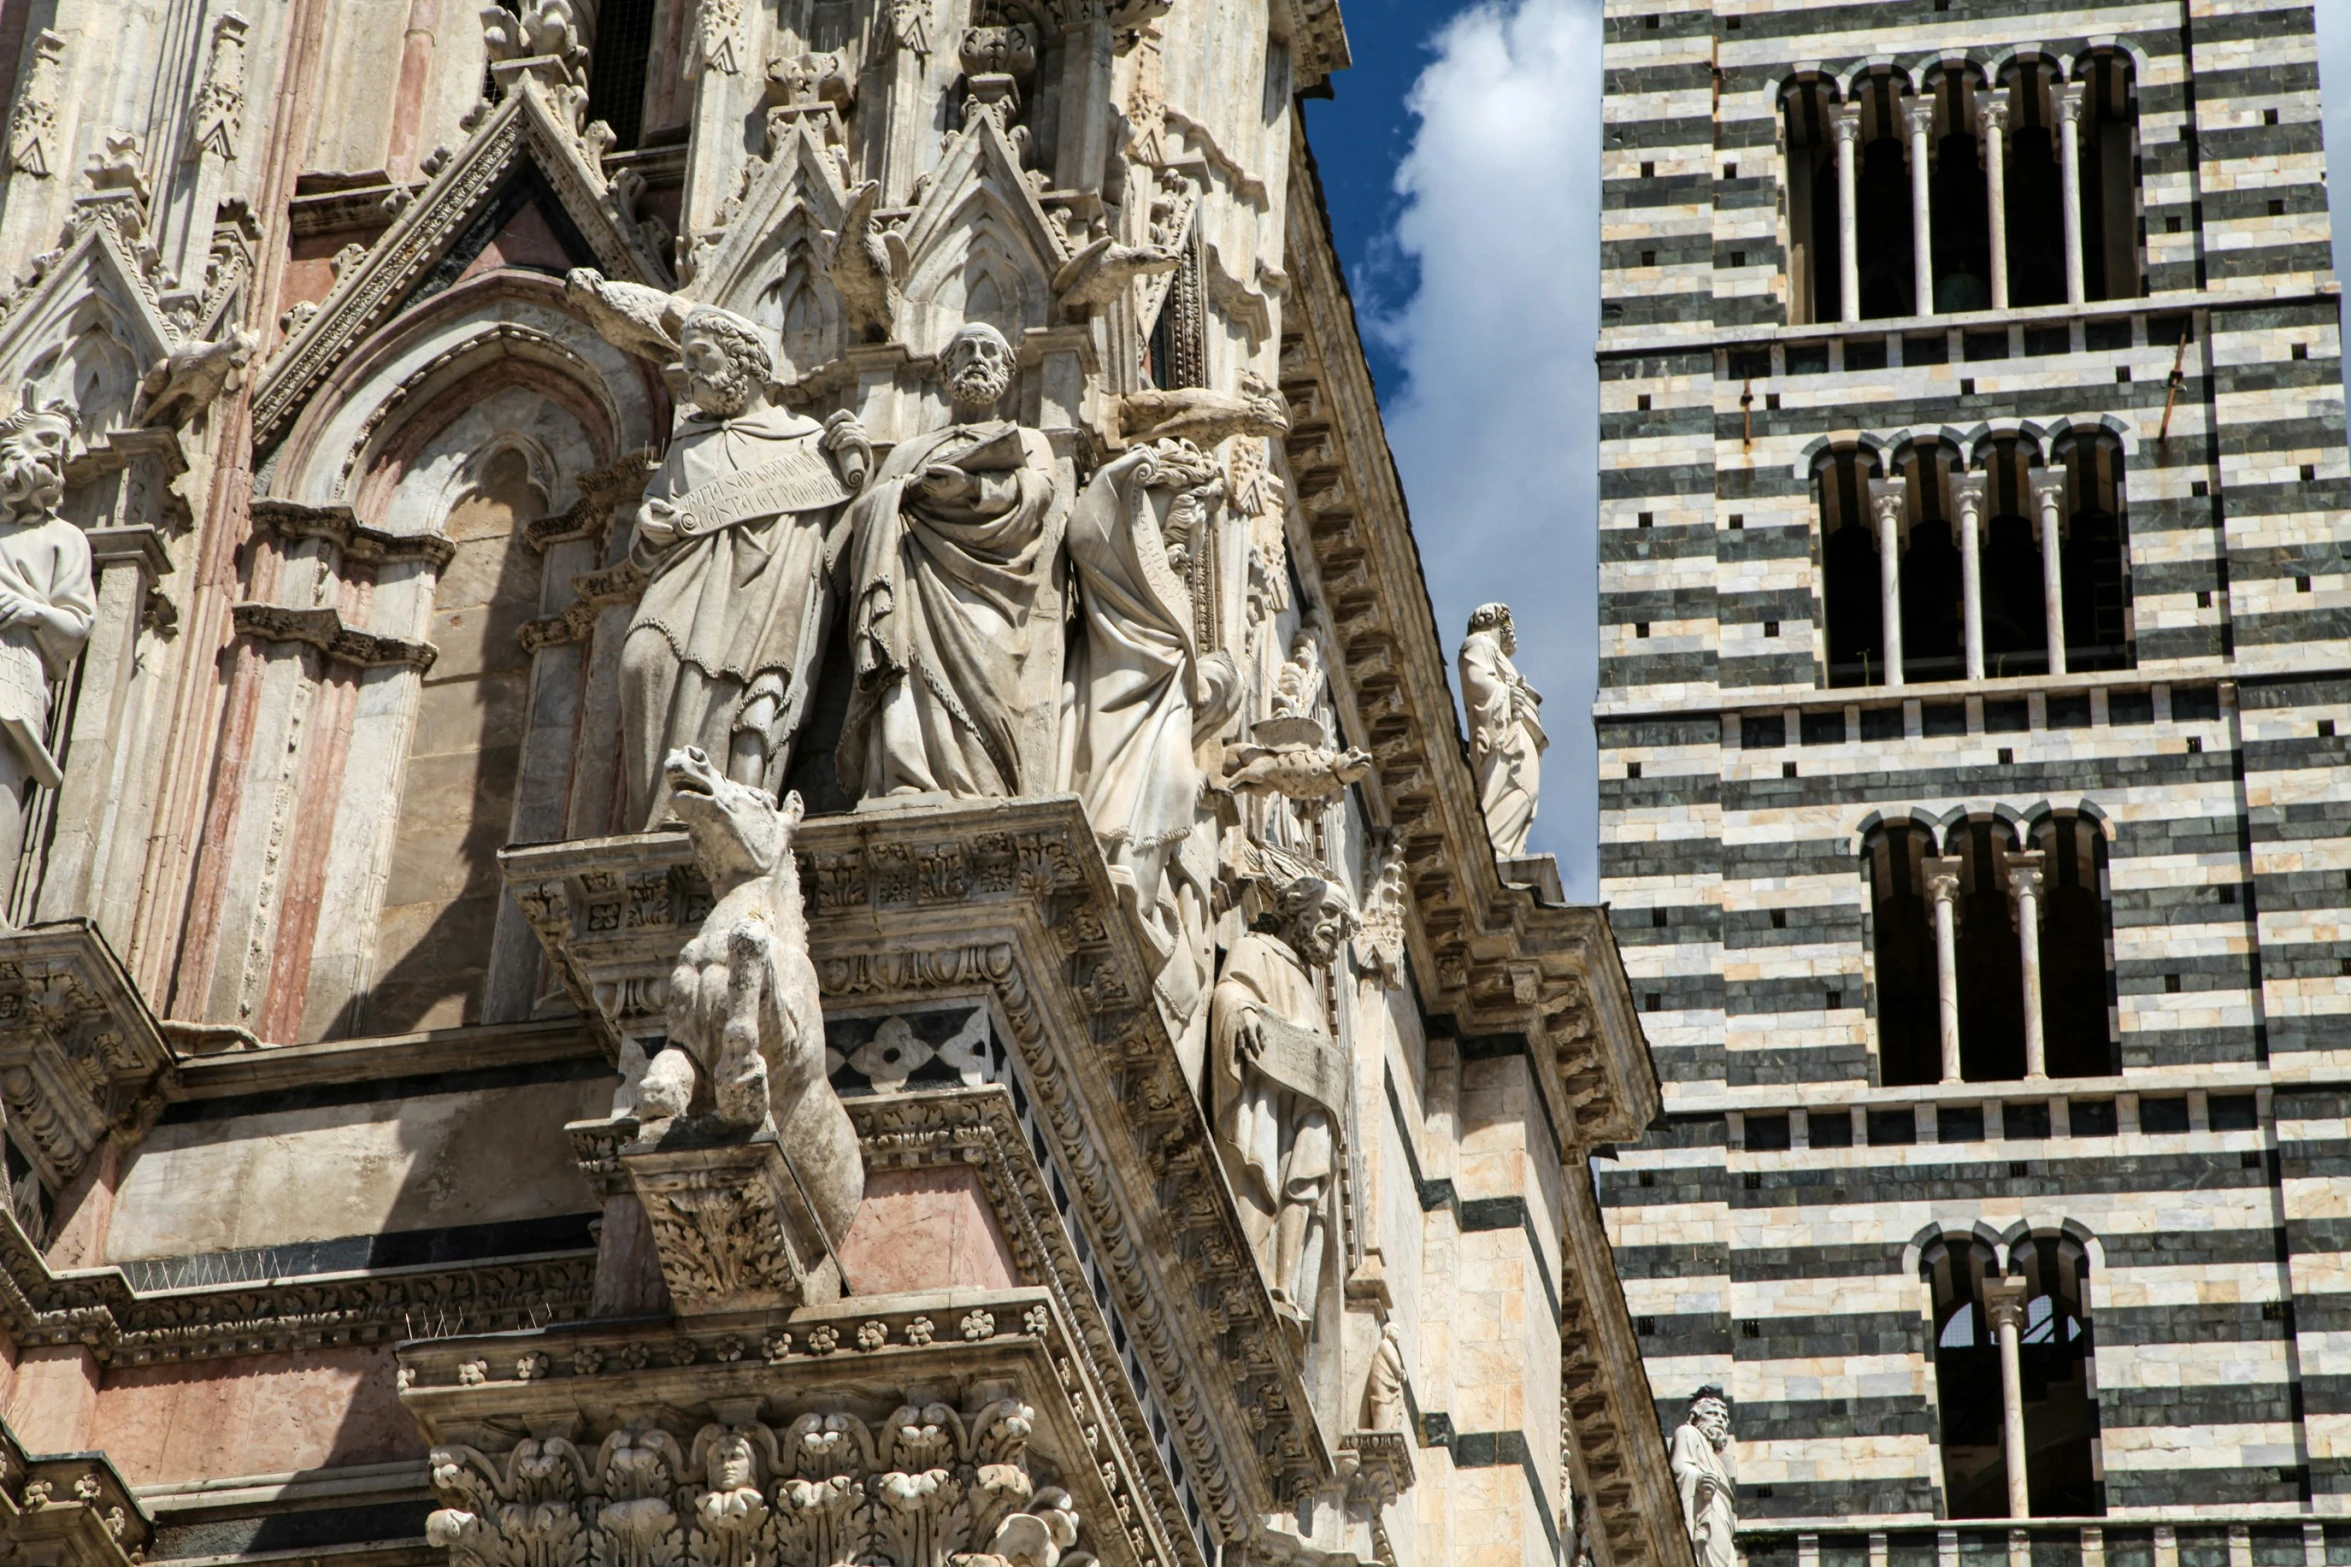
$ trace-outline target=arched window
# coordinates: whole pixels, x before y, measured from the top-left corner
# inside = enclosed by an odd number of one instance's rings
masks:
[[[1947,1517],[1959,1518],[2002,1517],[2009,1513],[2004,1456],[2002,1376],[1998,1343],[1987,1316],[1984,1283],[1999,1273],[1996,1255],[1988,1244],[1968,1236],[1943,1236],[1928,1246],[1920,1270],[1930,1292],[1932,1341]]]
[[[1882,684],[1885,674],[1880,564],[1868,487],[1877,465],[1871,454],[1848,446],[1825,453],[1814,466],[1813,480],[1821,524],[1821,558],[1829,682],[1833,686]]]
[[[1955,912],[1961,1075],[1966,1081],[2011,1081],[2025,1077],[2024,974],[2007,856],[2018,846],[2010,824],[1997,818],[1979,816],[1952,828],[1949,841],[1950,854],[1960,862]]]
[[[1836,145],[1829,111],[1835,100],[1832,85],[1810,77],[1788,87],[1782,98],[1788,193],[1788,272],[1790,321],[1793,325],[1841,320],[1841,276]]]
[[[2066,534],[2062,550],[2063,612],[2068,673],[2131,667],[2127,563],[2127,531],[2124,512],[2121,445],[2109,431],[2097,430],[2061,440],[2055,452],[2065,478]]]
[[[2107,898],[2105,890],[2106,838],[2095,822],[2077,813],[2067,812],[2044,816],[2031,830],[2031,846],[2043,854],[2039,920],[2044,1026],[2049,1074],[2054,1077],[2103,1076],[2120,1070],[2114,1051]]]
[[[2044,577],[2032,482],[2036,453],[2030,444],[2013,436],[1994,439],[1978,455],[1986,483],[1982,547],[1983,634],[1987,675],[1995,677],[2045,673],[2048,669]]]
[[[2088,1516],[2104,1512],[2095,1456],[2097,1421],[2090,1374],[2092,1341],[2087,1292],[2090,1259],[2080,1241],[2069,1235],[2040,1233],[2012,1245],[2010,1274],[2001,1276],[1993,1247],[1972,1236],[1940,1236],[1922,1253],[1921,1276],[1929,1292],[1947,1515],[1953,1518]],[[2022,1452],[2010,1451],[2007,1427],[2010,1409],[2022,1411]],[[2022,1486],[2013,1483],[2013,1465],[2021,1458]],[[2013,1365],[2002,1340],[2014,1339]]]
[[[1943,681],[1964,678],[1961,556],[1951,486],[1954,453],[1930,441],[1907,446],[1896,462],[1904,483],[1904,516],[1908,519],[1901,559],[1900,593],[1903,628],[1902,650],[1905,679],[1911,682]]]
[[[2067,302],[2063,209],[2064,186],[2059,167],[2058,82],[2053,64],[2035,57],[2020,59],[2004,72],[1997,86],[2007,94],[2008,108],[2004,204],[2010,305],[2019,307],[2060,304]]]
[[[2024,1282],[2019,1334],[2019,1399],[2023,1406],[2030,1510],[2033,1516],[2086,1516],[2103,1512],[2094,1454],[2098,1427],[2090,1374],[2092,1342],[2088,1305],[2089,1257],[2078,1239],[2063,1234],[2036,1234],[2011,1246],[2011,1274]]]
[[[1939,1080],[1941,1060],[1936,946],[1924,862],[1935,854],[1930,831],[1912,822],[1895,822],[1872,833],[1864,847],[1864,865],[1871,901],[1880,1079],[1886,1085],[1926,1084]]]
[[[2083,98],[2079,137],[2085,291],[2089,300],[2134,298],[2142,294],[2139,232],[2140,202],[2135,170],[2138,151],[2134,66],[2128,54],[2115,48],[2094,53],[2078,68],[2076,84]]]
[[[1903,113],[1911,101],[1893,75],[1880,71],[1858,86],[1856,98],[1860,111],[1855,210],[1861,317],[1868,320],[1918,314],[1911,177]]]
[[[1987,186],[1980,118],[1975,96],[1976,75],[1972,68],[1938,69],[1927,78],[1935,113],[1935,147],[1931,171],[1931,253],[1936,313],[1991,309],[1990,233]]]

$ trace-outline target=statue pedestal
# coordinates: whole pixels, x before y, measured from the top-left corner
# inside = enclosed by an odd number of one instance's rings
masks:
[[[646,1213],[672,1302],[682,1316],[830,1303],[842,1297],[841,1271],[789,1158],[773,1138],[698,1146],[675,1135],[659,1143],[623,1148],[618,1159]]]

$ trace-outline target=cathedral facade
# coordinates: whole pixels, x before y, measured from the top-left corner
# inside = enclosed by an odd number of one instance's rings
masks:
[[[1672,1477],[1588,1165],[1654,1119],[1660,1091],[1610,924],[1521,852],[1540,736],[1490,616],[1478,667],[1496,693],[1472,770],[1380,420],[1296,106],[1348,62],[1333,0],[346,0],[33,0],[1,9],[0,561],[0,1085],[8,1197],[0,1227],[0,1532],[27,1563],[224,1561],[417,1567],[1064,1567],[1687,1562]]]
[[[2351,1454],[2342,1381],[2351,835],[2343,386],[2312,8],[2296,4],[1611,4],[1606,15],[1599,720],[1604,890],[1665,1089],[1663,1123],[1600,1167],[1604,1207],[1664,1424],[1709,1386],[1730,1408],[1741,1553],[1750,1564],[1892,1567],[1959,1562],[2209,1567],[2342,1561],[2351,1550]]]

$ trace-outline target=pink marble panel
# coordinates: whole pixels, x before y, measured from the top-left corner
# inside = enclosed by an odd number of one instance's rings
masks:
[[[96,1440],[133,1485],[215,1477],[266,1474],[420,1457],[426,1445],[396,1396],[392,1349],[384,1347],[326,1349],[257,1357],[111,1370],[98,1396]]]
[[[839,1253],[855,1295],[862,1296],[954,1287],[1004,1288],[1022,1282],[975,1172],[965,1169],[869,1172],[864,1201]]]

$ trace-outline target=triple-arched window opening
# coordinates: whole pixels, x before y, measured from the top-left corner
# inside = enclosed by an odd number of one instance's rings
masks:
[[[1947,1234],[1925,1246],[1919,1267],[1931,1301],[1932,1340],[1946,1508],[1950,1518],[2075,1517],[2102,1514],[2087,1250],[2075,1235],[2033,1233],[2011,1243],[2005,1274],[1996,1247],[1974,1234]]]
[[[2121,669],[2133,664],[2123,440],[2103,424],[2046,433],[2027,428],[1990,431],[1966,444],[1947,434],[1828,446],[1812,458],[1812,480],[1820,522],[1820,565],[1828,685],[1887,685]]]
[[[2135,72],[2128,52],[2107,47],[2074,59],[2019,52],[1989,66],[1966,57],[1933,62],[1915,70],[1881,63],[1842,80],[1810,74],[1787,83],[1781,97],[1786,158],[1790,321],[1795,325],[2121,299],[2143,293]]]
[[[1943,828],[1908,819],[1882,824],[1865,837],[1862,856],[1872,912],[1880,1082],[1889,1085],[2111,1075],[2116,1070],[2106,838],[2095,818],[2072,811],[2048,813],[2023,826],[1997,815],[1971,815]]]

